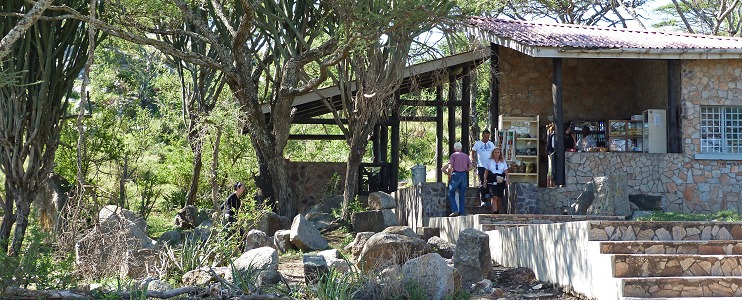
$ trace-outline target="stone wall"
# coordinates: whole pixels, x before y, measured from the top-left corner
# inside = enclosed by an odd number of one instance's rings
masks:
[[[425,219],[433,217],[442,217],[447,215],[447,209],[448,203],[446,187],[444,183],[432,182],[427,182],[403,188],[393,193],[397,201],[397,209],[396,211],[399,224],[408,226],[416,230],[417,227],[425,226]]]
[[[289,174],[290,184],[298,201],[299,208],[298,209],[299,213],[303,213],[307,209],[321,201],[323,197],[338,194],[342,194],[342,190],[345,176],[346,163],[332,162],[287,162],[287,166]],[[331,179],[337,173],[337,181],[331,183]]]

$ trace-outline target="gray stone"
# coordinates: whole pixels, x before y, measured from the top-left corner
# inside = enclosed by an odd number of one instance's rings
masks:
[[[346,245],[344,249],[352,254],[354,259],[358,258],[366,243],[369,238],[375,234],[374,232],[358,232],[355,237],[353,241],[347,245]]]
[[[514,182],[509,185],[510,192],[509,195],[509,202],[511,205],[515,204],[515,213],[520,214],[541,214],[542,212],[538,197],[538,190],[537,186],[529,182]]]
[[[140,283],[140,289],[143,290],[158,292],[165,292],[170,290],[174,288],[171,285],[166,282],[157,279],[151,278],[149,278]]]
[[[309,213],[313,212],[322,213],[332,213],[332,210],[341,207],[343,199],[343,195],[337,195],[322,200],[322,201],[314,206],[308,210]]]
[[[281,273],[276,270],[265,270],[261,271],[258,277],[257,284],[259,286],[275,285],[281,283],[283,279]]]
[[[259,218],[255,228],[266,233],[269,237],[274,235],[276,231],[289,227],[283,227],[281,217],[274,212],[268,211],[263,211]]]
[[[405,278],[417,282],[421,288],[427,295],[427,299],[443,299],[454,291],[454,268],[449,267],[444,259],[436,253],[430,253],[407,261],[402,267],[402,272]]]
[[[313,284],[317,282],[320,277],[330,272],[326,261],[324,256],[321,255],[305,254],[303,256],[303,263],[305,282],[307,284]]]
[[[587,210],[587,214],[594,215],[624,216],[628,217],[632,214],[628,200],[627,187],[627,175],[623,173],[616,173],[609,176],[603,177],[597,177],[593,179],[595,187],[595,199],[592,204]]]
[[[417,234],[410,228],[406,226],[392,226],[384,229],[382,232],[387,233],[398,234],[407,236],[413,238],[419,238]]]
[[[420,238],[421,237],[424,240],[428,240],[433,237],[439,237],[440,235],[440,228],[434,227],[416,227],[416,232]]]
[[[274,245],[273,241],[263,232],[259,230],[253,229],[246,234],[244,242],[244,251],[247,251],[263,247],[273,247]]]
[[[291,250],[296,250],[298,249],[295,245],[291,243],[290,235],[291,231],[289,230],[277,230],[274,235],[274,244],[277,250],[283,253],[287,252]]]
[[[322,250],[328,248],[328,242],[325,240],[317,229],[301,215],[297,215],[294,219],[291,229],[290,236],[291,242],[301,250],[306,251]]]
[[[650,211],[662,211],[661,200],[661,196],[654,196],[642,194],[634,194],[629,196],[629,201],[637,206],[639,210]]]
[[[330,224],[336,220],[331,214],[325,213],[308,213],[305,217],[308,221],[312,223],[317,230],[322,230],[330,226]]]
[[[462,285],[467,286],[482,281],[488,275],[492,268],[491,254],[489,248],[489,237],[485,232],[470,228],[460,232],[456,245],[456,250],[453,257],[454,266],[462,277]]]
[[[433,251],[437,253],[442,257],[448,259],[454,258],[453,257],[456,247],[455,245],[439,237],[435,236],[427,240],[427,244],[431,246]]]
[[[190,205],[186,205],[177,212],[174,219],[174,225],[176,229],[186,230],[194,228],[201,223],[197,223],[198,208],[194,206]]]
[[[358,260],[358,264],[365,270],[380,270],[388,266],[396,264],[400,264],[410,259],[429,253],[431,249],[423,240],[402,235],[385,233],[376,233],[367,240]]]
[[[181,243],[183,239],[182,233],[180,231],[176,230],[171,230],[163,233],[158,239],[158,243],[161,243],[171,245],[176,245]]]
[[[396,199],[395,199],[390,195],[384,192],[374,192],[369,194],[368,199],[368,206],[370,210],[393,209],[397,207]]]
[[[245,272],[259,270],[278,270],[278,252],[274,249],[270,247],[262,247],[260,248],[250,250],[242,254],[238,259],[233,262],[235,269],[241,272]]]
[[[159,262],[160,262],[158,254],[155,250],[151,249],[138,249],[140,250],[126,251],[121,265],[119,273],[121,277],[134,278],[143,278],[152,275],[156,275],[155,270],[159,268]]]
[[[98,215],[99,223],[104,233],[105,232],[118,231],[123,228],[134,227],[142,232],[147,232],[147,225],[146,220],[135,213],[129,210],[121,208],[115,205],[107,205],[100,210]]]
[[[335,249],[331,249],[318,252],[318,256],[319,255],[324,257],[329,269],[334,269],[340,272],[344,273],[350,271],[350,264],[347,260],[343,259],[342,255],[339,250]]]
[[[184,286],[204,285],[211,282],[217,282],[217,279],[213,277],[209,271],[210,267],[201,267],[201,268],[194,270],[186,272],[182,277],[182,282]],[[210,269],[212,269],[216,274],[224,279],[229,282],[232,282],[232,270],[228,267],[214,267]]]
[[[570,214],[575,215],[583,215],[587,214],[587,210],[593,202],[595,198],[595,186],[594,181],[591,181],[584,185],[582,192],[575,201],[575,202],[570,205]]]
[[[353,214],[351,220],[355,232],[360,232],[368,231],[373,232],[380,232],[390,226],[397,226],[398,224],[396,215],[392,209],[386,209],[382,210],[372,210],[364,212],[358,212]]]

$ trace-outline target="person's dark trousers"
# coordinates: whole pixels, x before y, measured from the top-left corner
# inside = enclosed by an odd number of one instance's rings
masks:
[[[484,182],[484,177],[486,169],[487,168],[481,167],[477,167],[477,172],[480,188],[479,186],[480,196],[480,202],[487,202],[490,200],[489,199],[485,197],[488,193],[488,189],[485,184],[484,188],[481,183]]]

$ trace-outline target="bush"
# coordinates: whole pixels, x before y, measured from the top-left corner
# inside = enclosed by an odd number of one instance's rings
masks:
[[[687,214],[657,211],[648,216],[640,217],[635,220],[639,221],[711,221],[734,222],[742,221],[742,215],[738,212],[730,210],[725,210],[711,214]]]

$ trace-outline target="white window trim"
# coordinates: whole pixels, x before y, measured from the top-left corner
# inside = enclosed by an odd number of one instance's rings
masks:
[[[715,160],[738,161],[742,161],[742,153],[722,153],[710,152],[708,153],[702,152],[694,154],[694,159],[701,160]],[[717,107],[721,109],[721,114],[724,115],[724,109],[732,107],[738,107],[736,106],[705,106],[708,107]],[[721,126],[722,133],[722,137],[724,134],[723,119],[719,121],[723,122]]]

